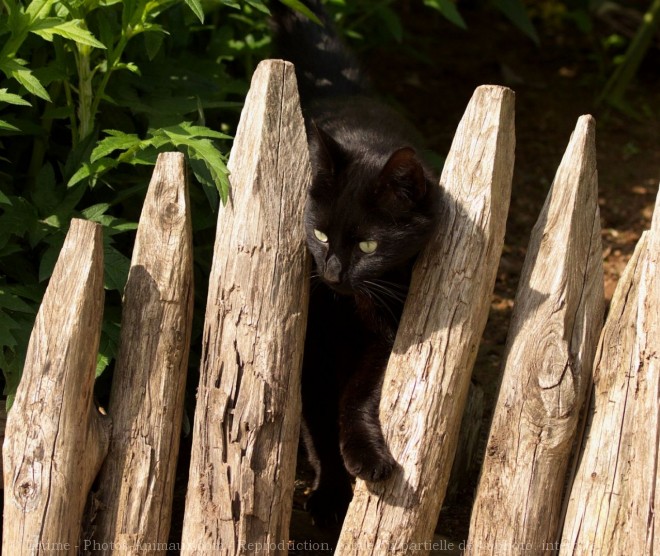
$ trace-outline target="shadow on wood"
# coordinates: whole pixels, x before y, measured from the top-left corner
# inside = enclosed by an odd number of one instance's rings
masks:
[[[336,554],[402,554],[415,552],[415,548],[431,541],[455,453],[459,428],[477,348],[486,320],[497,267],[503,243],[505,222],[508,209],[514,156],[514,94],[507,88],[488,86],[477,89],[459,126],[440,180],[444,199],[439,231],[417,262],[397,337],[385,376],[380,411],[388,444],[400,467],[391,479],[379,484],[367,484],[358,480],[354,496],[345,519]]]
[[[276,546],[270,554],[286,554],[300,420],[300,376],[308,300],[309,261],[304,241],[302,210],[310,175],[305,130],[299,106],[293,65],[279,61],[264,61],[257,67],[243,112],[229,162],[232,186],[229,203],[220,210],[208,296],[200,380],[193,432],[193,444],[183,534],[184,554],[202,554],[214,549],[216,554],[251,553],[250,542]]]
[[[92,398],[103,308],[103,250],[100,226],[94,223],[73,219],[37,316],[28,347],[25,365],[14,403],[8,414],[3,448],[4,476],[3,554],[7,556],[28,555],[61,551],[70,554],[77,552],[82,515],[89,490],[108,448],[110,420],[97,411]]]
[[[99,491],[95,495],[98,511],[93,526],[93,539],[101,549],[93,552],[108,554],[135,554],[140,548],[168,542],[174,482],[181,428],[191,330],[193,301],[192,236],[184,154],[164,153],[159,156],[147,194],[139,224],[130,270],[124,293],[120,346],[114,373],[109,408],[113,426],[109,452],[99,478]]]
[[[473,510],[466,554],[519,554],[522,546],[533,553],[543,553],[558,540],[564,485],[585,393],[591,382],[592,362],[603,320],[604,304],[602,257],[595,149],[595,121],[589,116],[583,116],[578,122],[531,237],[516,299],[503,362],[504,372]]]
[[[656,554],[659,540],[655,535],[655,515],[660,503],[660,491],[657,487],[660,426],[660,408],[657,401],[660,388],[660,270],[658,266],[660,255],[660,192],[656,201],[651,230],[643,234],[617,286],[600,340],[594,363],[594,385],[585,438],[583,442],[576,476],[572,485],[563,531],[560,554]]]

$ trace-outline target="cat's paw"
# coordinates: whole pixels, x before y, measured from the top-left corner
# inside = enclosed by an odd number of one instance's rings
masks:
[[[307,500],[305,504],[305,509],[310,513],[314,525],[323,528],[332,528],[341,526],[352,498],[352,489],[349,483],[344,486],[326,487],[322,487],[312,492]]]
[[[385,446],[381,449],[370,447],[362,447],[354,449],[349,446],[342,446],[342,454],[345,466],[348,472],[353,476],[369,482],[376,482],[383,481],[390,477],[397,464]]]

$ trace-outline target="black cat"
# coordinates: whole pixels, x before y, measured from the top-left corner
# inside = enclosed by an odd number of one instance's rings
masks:
[[[305,2],[324,23],[322,27],[276,3],[271,4],[276,26],[277,54],[295,64],[308,138],[313,176],[305,209],[306,241],[315,261],[304,358],[302,384],[304,442],[317,479],[306,506],[318,525],[342,520],[352,496],[351,476],[375,482],[389,478],[396,464],[384,440],[378,414],[383,374],[391,351],[406,294],[415,257],[426,244],[435,227],[439,201],[437,180],[422,157],[417,133],[402,117],[374,97],[353,56],[343,47],[319,1]]]

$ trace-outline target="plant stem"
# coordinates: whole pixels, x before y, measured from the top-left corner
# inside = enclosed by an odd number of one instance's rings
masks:
[[[64,86],[64,90],[67,106],[71,108],[69,118],[71,127],[72,141],[72,145],[77,145],[80,139],[75,110],[75,106],[71,92],[71,87],[68,81],[64,80],[63,84]]]
[[[642,22],[621,63],[609,79],[597,101],[597,105],[604,100],[616,107],[620,107],[624,105],[623,97],[625,92],[636,73],[650,45],[660,18],[660,0],[654,0],[645,14]]]
[[[78,75],[78,110],[79,132],[79,140],[83,140],[92,132],[94,127],[95,113],[92,108],[93,106],[93,92],[92,85],[93,73],[90,67],[90,47],[86,45],[82,45],[78,44],[76,59]]]
[[[93,98],[90,109],[90,113],[93,125],[100,103],[105,93],[105,90],[110,77],[121,57],[129,39],[124,32],[121,38],[107,60],[107,68]],[[82,131],[80,136],[84,136]]]

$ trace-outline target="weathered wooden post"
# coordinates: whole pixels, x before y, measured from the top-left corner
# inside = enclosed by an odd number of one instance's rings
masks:
[[[244,107],[229,162],[232,187],[228,204],[220,210],[208,296],[200,380],[193,433],[193,444],[182,540],[184,554],[286,554],[300,417],[300,372],[307,312],[309,260],[305,249],[302,210],[310,175],[305,130],[299,106],[293,65],[280,61],[265,61],[258,66]]]
[[[570,493],[559,554],[624,554],[647,555],[657,554],[660,540],[655,531],[655,517],[660,504],[660,483],[658,471],[660,427],[660,407],[658,401],[660,383],[660,193],[656,201],[651,230],[643,234],[617,286],[600,340],[595,360],[594,389],[580,461]]]
[[[109,410],[113,425],[109,451],[99,477],[98,508],[92,538],[85,541],[83,548],[99,554],[141,554],[150,546],[149,553],[166,553],[171,514],[171,508],[182,418],[192,318],[193,289],[192,270],[192,236],[184,154],[164,153],[159,156],[141,214],[129,275],[124,294],[120,347],[113,379]]]
[[[586,390],[590,386],[593,360],[604,314],[604,288],[598,200],[594,119],[584,115],[579,120],[531,237],[516,299],[503,362],[503,379],[492,423],[479,485],[474,503],[466,554],[547,554],[559,539],[562,498],[571,451]]]
[[[514,94],[503,87],[485,86],[477,89],[458,128],[440,181],[445,199],[440,229],[417,263],[396,341],[386,372],[380,409],[385,435],[393,455],[401,466],[387,482],[369,485],[359,480],[341,532],[336,554],[425,554],[431,549],[434,529],[447,484],[477,348],[487,317],[492,290],[503,243],[505,224],[509,203],[514,154]]]
[[[93,402],[93,389],[103,308],[103,251],[100,225],[73,219],[37,316],[28,347],[22,379],[17,391],[15,401],[8,415],[5,440],[3,445],[4,477],[3,555],[8,556],[61,553],[77,555],[81,520],[88,493],[108,448],[110,421],[98,412]]]

